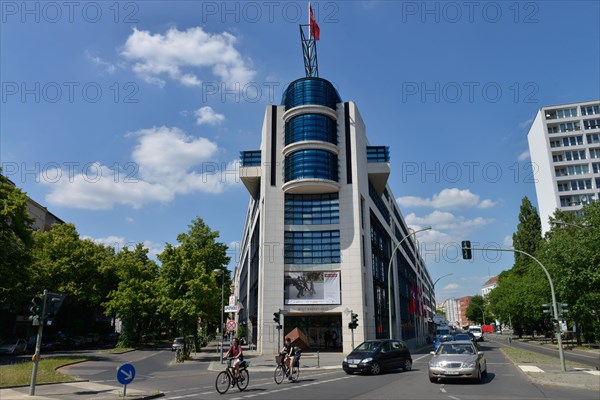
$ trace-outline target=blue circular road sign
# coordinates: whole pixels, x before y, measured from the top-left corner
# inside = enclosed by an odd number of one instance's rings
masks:
[[[130,383],[134,380],[135,376],[135,369],[133,365],[131,364],[122,364],[117,370],[117,379],[120,384],[125,385],[129,384]]]

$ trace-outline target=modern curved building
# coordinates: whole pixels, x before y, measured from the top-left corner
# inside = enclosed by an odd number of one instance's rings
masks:
[[[352,313],[358,314],[358,327],[353,331],[355,345],[366,339],[389,337],[389,303],[392,307],[392,335],[414,345],[423,343],[434,327],[430,321],[434,303],[431,279],[412,238],[406,239],[392,261],[392,275],[388,277],[388,265],[395,246],[410,233],[387,183],[390,173],[389,150],[386,146],[372,146],[367,142],[365,125],[354,102],[343,102],[333,85],[323,78],[305,77],[292,82],[284,92],[281,105],[267,106],[263,124],[260,150],[242,151],[240,177],[251,195],[241,245],[240,261],[234,273],[235,293],[242,307],[237,316],[238,324],[246,327],[248,339],[260,353],[275,353],[283,337],[295,329],[303,335],[311,350],[351,351],[353,334],[348,325]],[[282,329],[278,329],[274,317],[281,317]],[[388,297],[388,279],[392,279],[391,292]]]

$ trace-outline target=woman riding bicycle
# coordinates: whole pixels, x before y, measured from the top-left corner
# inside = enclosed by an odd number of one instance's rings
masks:
[[[291,374],[293,370],[294,356],[294,348],[292,344],[290,337],[286,337],[284,343],[283,347],[281,351],[282,354],[285,355],[285,359],[284,363],[285,363],[288,369],[288,379],[292,381],[292,376]]]
[[[239,343],[239,338],[234,338],[231,346],[225,355],[226,358],[230,356],[234,359],[233,368],[234,366],[234,375],[237,380],[239,373],[239,366],[243,359],[243,352],[242,347]]]

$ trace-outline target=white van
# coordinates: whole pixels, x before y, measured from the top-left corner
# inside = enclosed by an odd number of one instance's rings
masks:
[[[469,327],[468,332],[472,333],[475,339],[475,341],[484,341],[483,333],[482,330],[481,326],[477,325],[472,325],[470,326]]]

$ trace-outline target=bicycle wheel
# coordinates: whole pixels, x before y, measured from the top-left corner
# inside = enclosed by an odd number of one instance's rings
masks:
[[[274,377],[274,379],[277,384],[281,384],[283,381],[286,375],[282,366],[280,365],[278,365],[275,370]]]
[[[231,379],[230,375],[225,371],[223,371],[218,374],[215,384],[216,389],[218,393],[223,394],[227,392],[231,384]]]
[[[249,374],[247,370],[242,368],[239,372],[239,376],[237,380],[237,386],[240,391],[242,391],[246,389],[248,385],[249,381]]]
[[[299,377],[300,372],[300,368],[294,365],[291,377],[293,382],[297,382]]]

